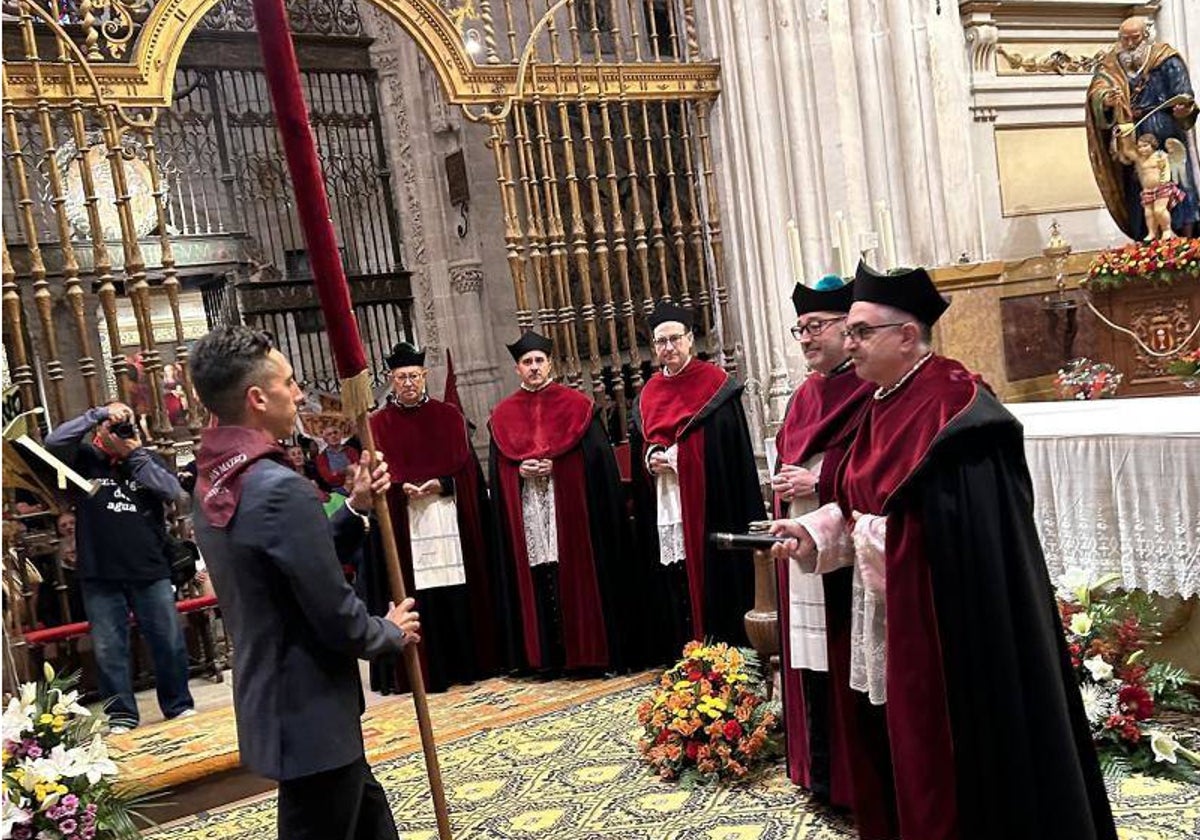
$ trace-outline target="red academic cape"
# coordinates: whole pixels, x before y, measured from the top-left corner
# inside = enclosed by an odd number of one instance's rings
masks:
[[[521,461],[529,459],[552,459],[559,558],[557,565],[563,641],[567,669],[609,666],[609,648],[589,516],[587,477],[582,442],[593,422],[594,403],[580,392],[553,382],[533,393],[522,388],[498,404],[488,422],[499,461],[492,465],[499,482],[492,490],[497,496],[511,555],[508,570],[514,577],[519,604],[526,662],[532,668],[542,668],[543,660],[535,590],[526,548],[519,467]]]
[[[956,361],[934,356],[896,393],[871,403],[842,465],[836,493],[844,511],[887,515],[886,558],[887,721],[901,837],[925,840],[1062,840],[1113,840],[1116,835],[1032,515],[1032,489],[1025,462],[1021,427],[977,378]]]
[[[417,599],[422,618],[422,643],[418,649],[428,687],[436,692],[453,682],[466,682],[494,673],[498,666],[493,591],[485,535],[482,472],[468,436],[466,419],[456,407],[431,398],[415,408],[403,408],[389,403],[370,417],[375,442],[389,466],[392,483],[388,498],[402,573],[408,593]],[[418,593],[414,585],[408,515],[408,499],[401,486],[406,482],[419,485],[430,479],[449,479],[453,481],[466,583],[465,603],[458,610],[443,601],[461,596],[463,587],[441,587]],[[408,689],[402,666],[396,669],[400,692]]]
[[[763,518],[764,511],[749,430],[740,401],[743,386],[717,366],[694,357],[678,375],[655,374],[646,382],[635,404],[631,451],[638,460],[635,492],[641,539],[648,552],[642,559],[649,602],[645,605],[653,656],[678,657],[682,645],[691,639],[712,639],[745,645],[744,613],[753,604],[753,568],[748,552],[718,552],[708,538],[708,531],[746,532],[749,522]],[[644,464],[646,452],[673,445],[678,446],[678,465],[686,561],[683,568],[661,565],[658,559],[657,508],[652,479]],[[679,610],[676,602],[686,596],[687,610]]]
[[[705,510],[704,430],[697,423],[706,413],[705,409],[719,397],[729,377],[721,368],[699,359],[692,359],[679,374],[668,377],[662,373],[649,379],[639,397],[641,427],[648,449],[653,446],[669,447],[678,443],[678,460],[687,570],[694,637],[704,639]]]
[[[849,683],[850,631],[849,570],[839,570],[824,577],[828,673],[809,675],[809,685],[822,696],[808,698],[801,669],[790,668],[789,560],[777,563],[779,608],[783,665],[781,669],[789,777],[795,784],[826,792],[834,804],[851,808],[853,766],[864,754],[855,741],[860,731],[853,714],[856,700]],[[821,505],[832,500],[837,469],[854,434],[873,388],[850,368],[828,376],[813,372],[794,393],[776,440],[779,464],[800,465],[816,455],[824,453],[817,493]],[[776,517],[787,516],[787,503],[776,497]]]

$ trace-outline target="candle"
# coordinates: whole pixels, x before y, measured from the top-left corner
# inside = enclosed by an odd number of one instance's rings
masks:
[[[979,230],[979,261],[982,262],[987,259],[987,247],[982,177],[980,173],[975,173],[974,178],[975,192],[977,215],[977,222]]]
[[[882,263],[879,267],[885,270],[889,270],[896,267],[897,263],[894,228],[889,209],[885,201],[877,201],[876,206],[876,218],[879,231],[881,246],[879,257]]]
[[[795,282],[803,283],[803,262],[800,238],[797,225],[793,219],[788,219],[787,224],[787,236],[792,274]]]
[[[850,242],[850,235],[848,223],[843,213],[839,211],[835,215],[834,226],[838,241],[840,271],[843,278],[850,277],[853,273],[854,267]]]

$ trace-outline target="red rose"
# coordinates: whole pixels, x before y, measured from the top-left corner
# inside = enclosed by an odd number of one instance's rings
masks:
[[[702,679],[703,673],[698,669],[692,669],[688,671],[687,676],[688,680],[692,682],[697,682]]]
[[[664,728],[660,731],[656,737],[655,742],[656,745],[660,745],[664,743],[667,739],[669,735],[668,730]]]
[[[698,742],[694,741],[688,741],[685,752],[688,759],[692,761],[696,761],[700,746]]]
[[[1152,697],[1145,687],[1136,685],[1127,685],[1119,691],[1119,701],[1129,714],[1137,720],[1146,720],[1152,716],[1154,709]]]
[[[735,719],[731,719],[725,723],[723,731],[725,739],[731,742],[735,742],[740,738],[743,733],[742,725]]]

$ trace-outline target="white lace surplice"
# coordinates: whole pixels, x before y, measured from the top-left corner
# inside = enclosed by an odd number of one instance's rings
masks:
[[[552,475],[523,480],[521,493],[523,521],[528,561],[530,567],[558,562],[556,513],[554,493],[554,485]]]
[[[818,549],[815,571],[823,573],[853,564],[851,651],[851,687],[868,694],[870,701],[877,705],[886,703],[886,607],[883,588],[884,577],[883,554],[886,519],[873,516],[861,516],[852,541],[846,529],[845,520],[837,503],[831,503],[799,518],[799,522],[811,534]]]
[[[656,475],[657,513],[657,522],[660,550],[660,563],[665,566],[684,561],[686,556],[683,525],[682,502],[678,472],[678,445],[673,445],[664,451],[672,469]]]
[[[421,590],[466,584],[465,574],[457,518],[455,496],[433,496],[410,501],[408,510],[415,590]]]
[[[792,560],[788,568],[789,628],[789,665],[793,668],[826,672],[828,668],[824,589],[821,575],[803,572],[796,561]],[[796,519],[816,509],[819,504],[815,491],[810,495],[793,499],[788,508],[788,517]],[[819,475],[822,460],[820,455],[803,466]]]

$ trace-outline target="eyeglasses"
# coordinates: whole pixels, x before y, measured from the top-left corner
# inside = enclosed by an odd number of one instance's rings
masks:
[[[878,330],[891,327],[899,327],[914,322],[893,322],[875,325],[857,324],[841,331],[842,336],[847,339],[851,338],[860,343],[865,341],[869,337]]]
[[[652,342],[653,346],[660,349],[679,344],[689,333],[678,333],[676,334],[663,336],[654,338]]]
[[[397,382],[418,382],[424,379],[426,375],[425,373],[405,373],[401,374],[393,374],[393,380]]]
[[[803,324],[791,327],[790,331],[792,335],[797,341],[801,340],[806,333],[811,336],[815,337],[823,332],[831,325],[840,321],[845,321],[846,315],[841,317],[825,319],[815,319]]]

